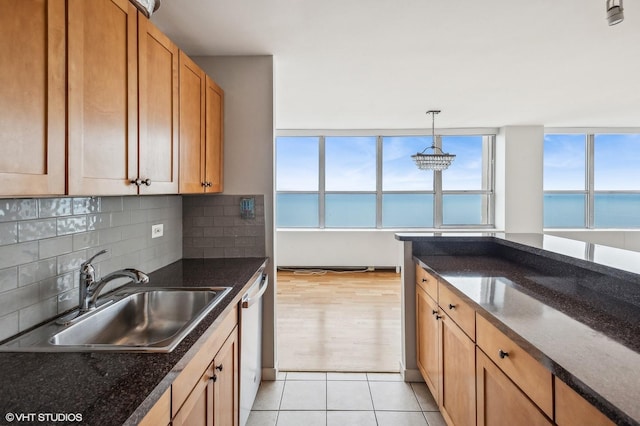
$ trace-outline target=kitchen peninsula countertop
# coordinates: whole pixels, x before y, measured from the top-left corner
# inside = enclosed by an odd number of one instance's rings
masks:
[[[268,261],[264,258],[238,258],[234,259],[185,259],[173,263],[150,274],[149,286],[190,287],[228,286],[233,288],[221,301],[171,353],[114,353],[100,352],[68,353],[0,353],[0,424],[29,424],[24,422],[7,422],[7,413],[23,414],[38,413],[77,413],[83,415],[80,424],[136,424],[148,411],[169,387],[177,375],[195,354],[204,340],[203,335],[210,334],[215,327],[241,298],[243,291],[259,268]]]
[[[538,235],[519,236],[489,235],[447,237],[398,234],[396,239],[413,242],[414,260],[447,283],[482,315],[526,350],[553,373],[619,424],[639,425],[640,419],[640,276],[635,273],[640,263],[640,253],[631,252],[554,237]],[[597,253],[611,262],[595,261]],[[606,263],[616,263],[617,269]]]

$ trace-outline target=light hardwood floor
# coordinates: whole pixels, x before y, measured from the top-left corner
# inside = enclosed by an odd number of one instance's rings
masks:
[[[401,275],[392,271],[333,273],[322,275],[301,275],[279,270],[277,276],[278,357],[280,371],[388,372],[398,372],[401,353],[400,295],[401,287]]]

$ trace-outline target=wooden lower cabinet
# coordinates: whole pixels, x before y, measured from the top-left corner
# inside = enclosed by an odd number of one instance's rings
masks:
[[[439,405],[443,416],[449,425],[474,425],[476,414],[476,383],[475,344],[449,316],[445,315],[440,320],[440,335],[442,356],[441,367],[442,376]]]
[[[556,377],[554,378],[555,390],[555,416],[556,424],[560,426],[580,426],[584,425],[599,426],[612,426],[616,423],[613,422],[581,396],[561,380]]]
[[[437,305],[426,292],[421,287],[416,287],[417,348],[417,365],[425,381],[436,401],[439,399],[439,391],[440,383],[439,374],[440,356],[439,358],[440,349],[438,344],[439,326],[439,322],[436,315],[440,315]]]
[[[551,425],[551,422],[536,406],[478,347],[476,351],[477,397],[477,426],[502,426],[525,425],[531,426],[546,425]]]
[[[137,426],[156,426],[169,425],[171,421],[171,390],[169,387],[140,422]]]
[[[450,317],[444,314],[440,308],[424,289],[418,286],[416,291],[417,331],[417,359],[418,367],[440,409],[443,416],[449,425],[458,425],[463,426],[475,424],[475,403],[476,399],[475,388],[475,344]]]
[[[239,378],[238,359],[238,332],[236,327],[224,343],[202,375],[189,395],[173,418],[172,425],[199,426],[238,426],[238,382]]]
[[[214,359],[213,412],[213,424],[217,426],[237,426],[239,421],[239,371],[238,332],[236,328],[226,341]]]
[[[197,384],[178,412],[174,417],[172,425],[199,426],[213,426],[213,396],[214,392],[213,371],[213,361],[199,380]]]

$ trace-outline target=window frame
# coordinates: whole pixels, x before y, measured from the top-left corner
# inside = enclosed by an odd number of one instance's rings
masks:
[[[552,194],[581,195],[585,197],[584,215],[585,221],[584,226],[579,228],[571,227],[552,227],[544,225],[544,229],[555,230],[585,229],[590,230],[621,229],[640,229],[640,226],[631,228],[627,227],[595,227],[595,201],[596,195],[607,195],[640,194],[640,190],[595,190],[595,135],[640,134],[640,128],[630,128],[586,129],[577,129],[545,128],[545,135],[561,135],[580,134],[585,136],[585,185],[584,190],[543,190],[543,195]]]
[[[408,131],[288,131],[276,131],[275,144],[279,137],[295,136],[299,137],[306,136],[317,137],[319,146],[319,184],[318,191],[279,191],[275,182],[276,194],[318,194],[319,199],[318,208],[318,226],[312,227],[288,227],[275,226],[279,229],[331,229],[377,230],[414,229],[426,230],[431,229],[495,229],[495,148],[497,129],[443,129],[436,132],[434,146],[442,147],[442,136],[481,136],[483,144],[482,151],[482,189],[472,190],[442,190],[442,171],[433,171],[433,190],[383,190],[383,141],[385,137],[398,136],[431,136],[431,132],[414,130]],[[325,187],[326,159],[325,138],[334,136],[348,137],[371,136],[376,136],[376,191],[327,191]],[[326,227],[326,208],[325,197],[330,194],[376,194],[375,227]],[[383,214],[382,199],[385,194],[420,194],[433,195],[433,226],[387,227],[383,226]],[[470,195],[477,194],[482,196],[482,224],[443,224],[443,196],[453,194]],[[278,173],[274,170],[274,176]]]

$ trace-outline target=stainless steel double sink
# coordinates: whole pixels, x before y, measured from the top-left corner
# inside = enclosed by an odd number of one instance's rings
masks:
[[[225,296],[230,291],[230,287],[193,287],[189,288],[151,287],[130,287],[126,286],[100,300],[100,307],[80,316],[56,319],[29,332],[12,339],[0,345],[0,352],[87,352],[100,351],[123,352],[171,352]]]

